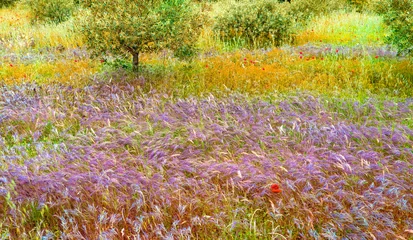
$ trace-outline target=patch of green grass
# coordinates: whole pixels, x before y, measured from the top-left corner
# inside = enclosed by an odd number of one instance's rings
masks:
[[[358,45],[369,46],[381,46],[385,45],[385,38],[390,32],[383,22],[383,18],[375,14],[352,12],[335,12],[330,15],[324,15],[316,18],[309,23],[304,30],[303,30],[296,35],[296,44],[300,45],[308,43],[319,44],[328,44],[352,46]]]

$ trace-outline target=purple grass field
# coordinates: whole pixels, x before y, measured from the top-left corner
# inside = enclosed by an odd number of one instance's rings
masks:
[[[137,239],[412,239],[413,225],[413,98],[399,101],[384,101],[372,99],[362,103],[350,100],[316,97],[306,93],[260,99],[235,94],[219,98],[208,96],[200,98],[175,99],[159,94],[144,95],[129,84],[113,83],[109,85],[101,83],[80,90],[59,86],[24,85],[0,88],[0,207],[1,238],[29,239],[34,235],[49,239],[124,239],[128,236]],[[271,184],[278,184],[282,192],[271,192]]]

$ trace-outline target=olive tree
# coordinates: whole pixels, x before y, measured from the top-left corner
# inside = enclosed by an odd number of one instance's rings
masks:
[[[91,0],[89,7],[78,13],[80,29],[85,37],[87,45],[96,54],[103,54],[107,52],[124,55],[128,54],[132,56],[133,66],[134,70],[139,71],[139,54],[145,52],[151,52],[163,49],[177,50],[194,46],[202,24],[201,15],[194,10],[189,0]]]

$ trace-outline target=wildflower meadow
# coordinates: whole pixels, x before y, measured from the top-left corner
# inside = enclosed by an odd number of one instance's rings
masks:
[[[413,4],[406,0],[327,1],[227,0],[176,0],[154,1],[143,0],[85,1],[59,0],[2,0],[0,7],[0,239],[258,239],[413,239],[413,26],[407,12],[413,11]]]

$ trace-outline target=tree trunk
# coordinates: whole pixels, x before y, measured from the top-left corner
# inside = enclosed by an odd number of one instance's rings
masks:
[[[124,49],[131,54],[132,54],[133,58],[132,62],[133,66],[133,72],[134,70],[137,74],[139,78],[139,51],[136,51],[132,48],[128,46],[125,46]]]
[[[131,53],[133,57],[133,69],[139,76],[139,52],[131,52]]]

